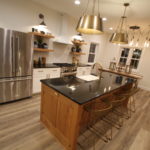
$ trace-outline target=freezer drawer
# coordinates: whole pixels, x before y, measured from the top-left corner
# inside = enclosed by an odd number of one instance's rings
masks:
[[[0,103],[3,103],[16,100],[24,98],[29,97],[32,95],[32,79],[27,79],[23,78],[25,79],[15,79],[17,80],[12,79],[4,80],[0,80]]]

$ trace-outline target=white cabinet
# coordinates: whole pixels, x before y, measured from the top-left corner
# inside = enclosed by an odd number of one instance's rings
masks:
[[[38,93],[42,92],[41,91],[41,84],[40,80],[45,79],[52,78],[56,78],[60,77],[60,70],[61,72],[60,68],[46,68],[42,69],[34,69],[33,72],[33,94]]]
[[[91,67],[89,66],[87,67],[78,67],[77,70],[77,76],[90,75],[91,73]]]
[[[60,68],[52,68],[54,69],[50,69],[50,78],[59,78],[60,76],[60,72],[61,72]]]

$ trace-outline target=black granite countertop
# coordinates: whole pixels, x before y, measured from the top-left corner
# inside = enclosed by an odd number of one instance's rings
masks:
[[[34,69],[45,68],[59,68],[59,66],[54,63],[49,64],[41,65],[36,64],[38,65],[34,65]],[[92,65],[84,64],[80,64],[76,67],[90,67]]]
[[[91,67],[93,65],[84,64],[80,64],[76,67]]]
[[[109,92],[118,88],[119,88],[124,85],[130,83],[134,81],[134,79],[129,78],[110,73],[104,72],[102,73],[102,77],[100,80],[88,81],[82,80],[76,77],[71,76],[69,77],[58,78],[52,79],[41,80],[42,83],[46,85],[67,97],[75,102],[79,104],[83,104],[90,101],[91,100]]]
[[[52,64],[46,64],[44,65],[34,65],[34,69],[45,68],[60,68],[56,65]]]

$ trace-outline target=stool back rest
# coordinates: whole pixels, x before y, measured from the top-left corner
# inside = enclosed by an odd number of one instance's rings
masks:
[[[89,122],[91,124],[95,123],[96,121],[108,113],[111,109],[112,108],[111,97],[107,97],[103,98],[99,98],[97,99],[92,103],[86,106],[84,109],[89,112],[90,117]]]
[[[128,91],[125,92],[127,93],[122,93],[124,96],[129,97],[130,97],[134,95],[138,92],[139,92],[140,88],[133,88]]]

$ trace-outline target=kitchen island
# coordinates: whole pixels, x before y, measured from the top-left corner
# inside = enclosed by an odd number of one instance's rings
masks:
[[[75,77],[67,77],[51,79],[42,80],[41,107],[41,120],[43,123],[50,131],[62,144],[68,150],[76,150],[77,140],[81,130],[87,123],[90,115],[88,113],[84,108],[86,105],[90,105],[90,103],[93,103],[98,100],[105,97],[110,97],[113,93],[118,92],[118,93],[122,91],[127,88],[127,89],[131,88],[135,80],[134,79],[116,75],[112,73],[104,72],[99,80],[89,81],[88,82]]]

